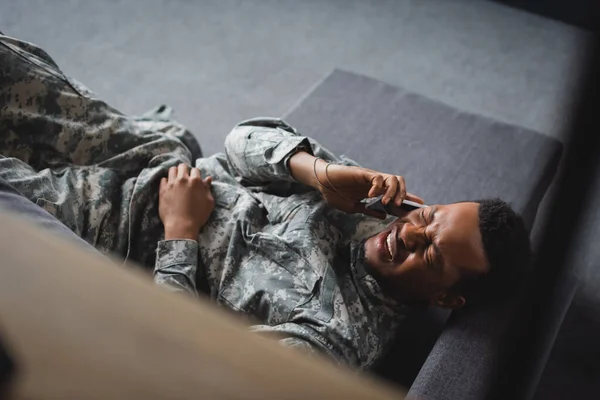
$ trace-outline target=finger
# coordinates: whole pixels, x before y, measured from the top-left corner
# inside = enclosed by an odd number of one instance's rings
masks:
[[[381,195],[384,191],[383,178],[381,175],[377,175],[372,179],[371,184],[371,188],[368,194],[368,197],[375,197]]]
[[[404,178],[401,176],[397,176],[396,178],[398,183],[398,187],[395,199],[395,203],[398,207],[399,206],[403,203],[402,202],[406,197],[406,186]]]
[[[367,209],[363,203],[357,203],[354,209],[354,212],[363,214],[377,218],[381,220],[385,219],[387,216],[387,214],[383,212]]]
[[[193,178],[197,178],[201,179],[201,173],[199,169],[197,168],[191,168],[190,171],[190,177]]]
[[[213,178],[210,176],[209,176],[203,180],[204,183],[210,187],[212,184]]]
[[[179,164],[177,168],[177,176],[179,179],[184,178],[189,176],[189,169],[187,165],[188,164],[181,163],[183,164]]]
[[[167,178],[163,177],[160,182],[160,187],[159,185],[160,190],[162,190],[166,187],[168,180],[167,182]]]
[[[412,201],[416,202],[420,204],[425,204],[424,200],[421,198],[411,193],[407,193],[406,195],[406,199]]]
[[[177,167],[170,167],[168,173],[168,179],[169,181],[173,181],[176,179],[177,175]]]
[[[398,187],[398,181],[395,176],[391,176],[387,178],[386,178],[385,182],[386,186],[386,190],[382,200],[382,204],[386,205],[395,197]]]

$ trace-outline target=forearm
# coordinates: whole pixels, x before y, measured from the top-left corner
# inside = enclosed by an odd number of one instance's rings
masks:
[[[195,297],[197,296],[196,281],[196,277],[198,265],[198,245],[197,241],[188,239],[172,239],[158,242],[156,261],[154,272],[154,281],[157,285],[166,287],[170,291],[187,293]]]
[[[324,169],[327,164],[325,160],[318,159],[314,156],[304,151],[300,151],[289,158],[289,169],[292,177],[297,181],[303,184],[318,190],[323,174]],[[321,178],[317,177],[317,173]]]

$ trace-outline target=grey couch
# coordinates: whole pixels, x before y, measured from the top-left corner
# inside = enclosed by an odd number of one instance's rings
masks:
[[[314,137],[334,152],[347,155],[367,167],[404,175],[410,191],[422,196],[430,204],[498,196],[510,201],[525,217],[529,226],[533,226],[539,205],[555,173],[563,146],[556,141],[528,130],[456,110],[451,107],[366,77],[342,71],[334,71],[284,118],[304,134]],[[503,308],[450,313],[435,310],[415,316],[406,323],[394,347],[374,372],[387,379],[411,387],[409,395],[416,398],[433,399],[485,399],[493,394],[495,385],[506,383],[497,381],[497,370],[511,366],[502,364],[502,352],[510,351],[510,343],[503,342],[503,335],[522,323],[513,319],[514,310],[523,299],[515,295]],[[65,227],[44,211],[20,196],[9,187],[0,182],[0,206],[32,218],[45,227],[61,234],[73,237]],[[546,338],[549,348],[553,341]]]
[[[563,146],[555,140],[532,131],[457,110],[449,106],[360,75],[335,70],[284,118],[304,134],[315,138],[332,151],[349,156],[368,168],[401,174],[406,178],[408,189],[432,204],[498,196],[512,203],[513,207],[523,214],[530,228],[534,225],[539,206],[556,172]],[[511,368],[504,364],[502,355],[511,351],[510,337],[525,323],[512,319],[519,302],[526,301],[526,293],[511,297],[503,308],[475,310],[450,314],[436,310],[416,317],[406,323],[394,347],[375,372],[383,377],[410,387],[410,397],[427,399],[481,399],[493,397],[496,385],[511,383],[498,381],[500,368]],[[557,325],[545,340],[549,352]],[[557,322],[564,315],[565,307],[557,311]],[[545,355],[539,359],[540,368],[545,361]],[[564,290],[572,293],[572,285]]]

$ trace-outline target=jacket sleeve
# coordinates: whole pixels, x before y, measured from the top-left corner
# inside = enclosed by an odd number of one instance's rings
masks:
[[[350,160],[339,158],[310,138],[300,135],[297,130],[279,118],[256,118],[239,123],[226,138],[225,145],[227,159],[233,174],[238,178],[251,185],[259,186],[275,182],[285,182],[296,183],[289,170],[289,159],[299,151],[304,151],[330,162],[341,163],[349,165],[356,164]]]
[[[227,137],[225,141],[226,156],[233,172],[236,176],[253,185],[263,185],[275,181],[281,181],[294,182],[288,164],[290,157],[299,151],[304,151],[313,154],[308,138],[298,134],[296,130],[281,120],[277,119],[260,118],[245,121],[237,125]]]
[[[196,285],[196,276],[198,265],[198,243],[193,240],[163,240],[158,243],[156,260],[154,272],[154,282],[159,285],[165,287],[169,290],[175,292],[184,292],[194,297],[198,296]]]

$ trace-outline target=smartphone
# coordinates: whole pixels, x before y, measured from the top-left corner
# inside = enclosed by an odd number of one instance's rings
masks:
[[[382,202],[383,195],[374,198],[364,199],[362,203],[365,203],[368,210],[381,211],[386,213],[390,215],[394,215],[392,208],[392,201],[386,207]],[[403,200],[402,204],[400,207],[402,210],[409,211],[419,208],[428,207],[425,205],[408,200]]]

